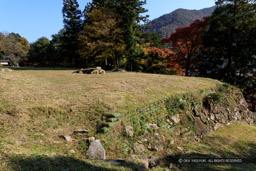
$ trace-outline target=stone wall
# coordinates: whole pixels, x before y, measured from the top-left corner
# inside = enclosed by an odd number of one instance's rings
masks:
[[[177,95],[173,97],[167,97],[140,107],[132,111],[128,111],[124,113],[109,115],[106,118],[106,123],[104,129],[104,133],[99,137],[106,151],[107,158],[120,158],[127,159],[133,155],[138,155],[138,158],[147,158],[150,166],[151,157],[160,158],[167,154],[175,154],[184,151],[180,146],[186,141],[200,141],[200,139],[221,127],[236,121],[242,121],[253,125],[255,121],[255,114],[254,114],[248,110],[248,106],[240,90],[232,86],[226,84],[222,84],[210,89],[195,91],[185,94]]]

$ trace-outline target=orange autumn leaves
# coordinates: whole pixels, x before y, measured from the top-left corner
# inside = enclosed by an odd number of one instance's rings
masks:
[[[178,63],[177,63],[173,60],[174,58],[175,53],[170,49],[166,48],[165,49],[161,49],[156,47],[148,47],[147,50],[147,54],[156,55],[160,58],[163,59],[158,62],[159,63],[152,65],[154,66],[158,65],[162,65],[166,67],[166,68],[169,72],[170,73],[174,73],[178,75],[184,75],[183,69],[180,67]]]
[[[166,39],[163,39],[161,43],[164,44],[168,44],[173,53],[173,54],[169,62],[173,64],[177,64],[177,66],[181,67],[187,77],[188,76],[195,74],[198,70],[198,65],[200,61],[199,53],[200,54],[201,53],[202,39],[204,34],[207,30],[208,22],[208,18],[204,18],[203,20],[197,20],[190,24],[189,26],[185,27],[181,27],[176,30],[176,32],[171,35]]]

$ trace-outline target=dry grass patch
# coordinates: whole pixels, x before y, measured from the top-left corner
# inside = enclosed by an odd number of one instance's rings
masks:
[[[71,70],[19,70],[21,71],[5,72],[0,73],[0,115],[1,119],[0,124],[0,151],[4,154],[22,154],[28,157],[32,155],[41,156],[39,155],[54,156],[73,156],[80,159],[85,159],[85,150],[88,146],[81,141],[76,141],[71,144],[69,144],[59,138],[59,135],[68,134],[72,133],[74,130],[84,128],[89,129],[90,133],[86,136],[97,136],[96,132],[103,115],[110,113],[120,113],[157,100],[161,98],[208,88],[213,87],[221,83],[214,80],[202,78],[191,78],[176,76],[161,75],[137,73],[108,73],[105,75],[92,75],[76,74]],[[75,150],[76,154],[71,154],[69,150]],[[59,141],[61,143],[53,143]]]
[[[32,107],[48,105],[54,106],[81,105],[87,106],[93,104],[103,103],[110,107],[111,112],[119,112],[128,108],[143,104],[150,101],[156,100],[162,97],[170,96],[179,93],[183,93],[197,89],[202,89],[212,87],[214,87],[218,82],[214,80],[199,78],[188,78],[176,76],[159,75],[136,73],[108,73],[105,75],[85,75],[75,74],[70,71],[17,71],[9,73],[0,73],[1,84],[0,86],[1,98],[7,102],[17,106],[20,109],[24,108],[24,110]]]
[[[196,158],[201,158],[205,159],[216,158],[229,158],[242,159],[244,163],[233,163],[215,164],[217,163],[209,164],[183,164],[181,165],[184,170],[249,170],[256,170],[256,166],[255,162],[256,158],[256,149],[255,151],[256,143],[256,126],[251,126],[246,123],[237,122],[219,129],[214,133],[209,136],[204,138],[201,142],[193,142],[183,145],[187,152],[180,157],[183,158],[189,159]]]

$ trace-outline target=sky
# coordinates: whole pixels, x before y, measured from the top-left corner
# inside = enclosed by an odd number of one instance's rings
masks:
[[[24,37],[31,43],[35,42],[39,38],[44,36],[51,39],[51,35],[58,33],[59,30],[63,28],[63,21],[62,14],[63,0],[0,0],[0,32],[9,33],[13,32],[18,33],[23,37]],[[150,15],[149,19],[152,20],[159,17],[163,15],[171,12],[179,8],[192,9],[200,9],[208,7],[214,6],[216,0],[147,0],[147,4],[143,7],[148,9],[148,15]],[[79,5],[81,10],[83,10],[86,4],[92,0],[78,0]]]

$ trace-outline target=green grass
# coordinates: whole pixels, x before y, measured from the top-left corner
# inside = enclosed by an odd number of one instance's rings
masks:
[[[184,143],[182,147],[186,150],[185,154],[180,155],[178,158],[186,159],[199,158],[207,159],[212,158],[228,158],[243,159],[243,163],[235,164],[231,163],[219,164],[182,164],[178,166],[184,170],[196,170],[194,171],[201,170],[246,170],[250,171],[256,170],[256,148],[255,150],[256,144],[256,126],[251,126],[245,123],[237,122],[219,129],[214,133],[209,136],[204,138],[201,142],[194,142]],[[249,159],[253,162],[246,163]]]
[[[22,68],[11,72],[0,72],[0,155],[2,159],[0,161],[0,170],[6,170],[6,168],[22,168],[22,170],[41,169],[42,165],[37,163],[49,163],[49,171],[55,166],[61,170],[63,167],[81,168],[92,168],[95,170],[107,169],[120,170],[132,170],[133,166],[114,167],[109,164],[105,164],[101,167],[102,163],[93,162],[86,159],[85,150],[89,145],[80,139],[94,135],[98,139],[97,128],[102,121],[102,117],[108,114],[119,113],[133,109],[158,100],[162,98],[211,88],[215,88],[220,82],[211,79],[201,78],[188,78],[177,76],[160,75],[137,73],[108,73],[105,75],[86,75],[73,73],[74,70],[64,70],[60,68]],[[82,128],[88,129],[91,132],[87,135],[79,135],[73,143],[67,143],[58,137],[61,135],[70,134],[74,131]],[[70,153],[71,150],[75,150],[75,154]],[[71,165],[63,165],[63,163],[70,163]]]

